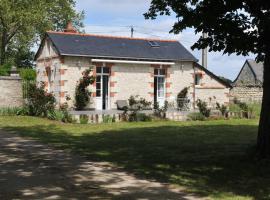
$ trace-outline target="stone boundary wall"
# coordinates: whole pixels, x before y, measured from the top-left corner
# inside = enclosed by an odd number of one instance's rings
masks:
[[[0,107],[19,107],[23,105],[22,82],[22,81],[20,77],[4,76],[0,76]]]
[[[230,92],[230,101],[233,101],[234,98],[236,98],[241,101],[244,102],[261,102],[262,100],[263,93],[263,89],[260,87],[234,87]]]

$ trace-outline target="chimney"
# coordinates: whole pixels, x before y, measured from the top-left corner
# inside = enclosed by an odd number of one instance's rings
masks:
[[[73,26],[71,21],[70,20],[67,24],[66,29],[65,28],[64,32],[74,33],[77,33],[77,31]]]
[[[207,67],[207,60],[208,48],[207,47],[204,49],[202,49],[202,66],[207,69],[208,65]],[[203,33],[203,38],[206,39],[207,37],[207,33]]]

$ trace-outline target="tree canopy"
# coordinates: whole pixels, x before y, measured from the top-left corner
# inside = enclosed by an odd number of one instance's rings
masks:
[[[206,32],[208,36],[205,38],[201,36],[197,42],[192,47],[193,49],[197,48],[198,49],[209,47],[209,51],[222,51],[226,54],[236,53],[238,55],[243,55],[245,56],[251,53],[257,54],[257,61],[264,61],[264,72],[263,95],[262,107],[260,121],[257,144],[257,149],[260,156],[263,157],[270,156],[270,69],[270,0],[152,0],[149,10],[144,16],[148,19],[155,19],[160,15],[175,15],[176,20],[171,32],[178,33],[187,28],[194,28],[196,33]]]
[[[16,60],[16,57],[29,54],[30,48],[34,45],[37,40],[38,42],[46,30],[63,30],[68,21],[73,21],[75,27],[79,28],[83,26],[82,21],[84,14],[83,12],[76,12],[75,7],[75,0],[0,0],[0,64],[3,64],[5,61]]]
[[[207,39],[202,37],[191,47],[194,48],[202,49],[209,45],[209,51],[222,51],[229,54],[234,53],[245,56],[251,53],[256,54],[260,60],[264,60],[265,51],[267,47],[266,41],[269,36],[265,34],[270,28],[269,24],[270,22],[269,13],[270,5],[270,1],[260,0],[181,0],[152,0],[151,6],[149,10],[145,15],[146,18],[154,19],[159,15],[168,15],[175,14],[177,19],[171,32],[178,33],[187,28],[194,28],[196,33],[203,32],[209,33]]]

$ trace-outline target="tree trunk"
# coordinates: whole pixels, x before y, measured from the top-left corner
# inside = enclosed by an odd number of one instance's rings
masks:
[[[263,158],[268,157],[270,157],[270,52],[269,50],[266,54],[264,64],[264,75],[263,92],[263,96],[261,113],[260,120],[258,136],[257,141],[257,149],[259,156]]]
[[[0,65],[3,65],[5,63],[6,55],[6,47],[7,39],[7,35],[5,31],[3,31],[1,39],[1,43],[0,44],[1,44],[0,51]]]

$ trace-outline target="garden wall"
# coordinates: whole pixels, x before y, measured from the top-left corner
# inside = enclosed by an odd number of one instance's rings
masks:
[[[22,85],[22,81],[20,77],[4,76],[0,76],[0,107],[17,107],[22,106],[23,102]]]
[[[229,100],[233,101],[234,98],[236,98],[241,101],[244,102],[260,102],[262,101],[263,91],[262,87],[234,87],[230,92],[231,99]]]

